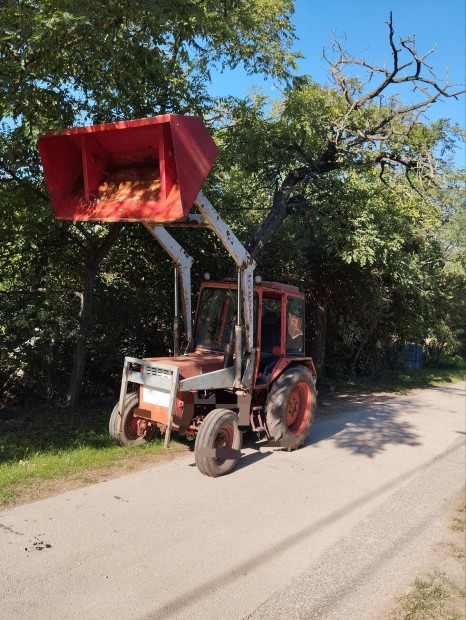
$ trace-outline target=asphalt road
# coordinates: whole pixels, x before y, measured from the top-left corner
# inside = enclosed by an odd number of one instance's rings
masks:
[[[429,560],[432,545],[440,538],[448,513],[465,483],[465,383],[449,387],[416,391],[404,396],[389,395],[342,399],[322,407],[307,445],[292,453],[247,447],[237,469],[231,475],[211,480],[196,470],[192,454],[128,475],[0,513],[0,619],[130,619],[257,619],[376,620],[397,594]]]

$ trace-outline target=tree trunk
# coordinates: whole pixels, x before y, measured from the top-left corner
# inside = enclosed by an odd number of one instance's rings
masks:
[[[53,397],[56,378],[56,367],[55,344],[55,339],[51,335],[48,346],[48,350],[46,358],[46,374],[45,395],[46,401],[50,401]]]
[[[106,237],[101,241],[100,245],[91,244],[89,249],[85,267],[78,328],[73,359],[73,365],[70,378],[69,390],[67,398],[68,404],[72,407],[79,405],[80,397],[80,390],[85,368],[85,358],[88,339],[91,329],[94,289],[95,279],[102,261],[110,250],[124,225],[123,223],[119,222],[112,225],[109,230]]]
[[[325,360],[326,347],[327,329],[327,303],[323,300],[316,300],[315,309],[314,331],[310,340],[310,356],[312,357],[318,371],[322,370]]]
[[[361,340],[354,354],[350,363],[350,375],[356,375],[356,366],[363,349],[365,345],[368,341],[371,336],[374,332],[378,324],[378,320],[368,331],[365,336]]]
[[[70,406],[74,407],[79,404],[81,383],[84,375],[86,347],[91,325],[95,277],[97,272],[93,265],[93,256],[96,250],[90,250],[86,264],[84,275],[83,290],[81,296],[81,304],[79,318],[79,323],[73,358],[73,363],[70,380],[68,399]]]
[[[265,219],[258,230],[252,235],[247,244],[248,251],[253,258],[257,255],[270,239],[288,215],[288,206],[292,190],[309,175],[309,168],[305,166],[292,171],[288,174],[277,190],[275,191],[271,208]]]

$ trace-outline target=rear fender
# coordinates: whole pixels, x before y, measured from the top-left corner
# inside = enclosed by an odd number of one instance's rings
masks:
[[[274,381],[284,372],[287,367],[292,366],[299,365],[308,368],[315,380],[317,379],[317,375],[314,364],[312,358],[308,357],[299,357],[301,358],[284,356],[283,358],[278,361],[271,374],[270,379],[269,385]]]

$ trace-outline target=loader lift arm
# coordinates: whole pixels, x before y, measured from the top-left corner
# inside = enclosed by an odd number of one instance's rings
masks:
[[[166,230],[166,226],[176,227],[207,228],[213,231],[220,240],[236,264],[238,276],[238,308],[243,307],[245,345],[247,354],[250,356],[253,350],[253,275],[255,263],[243,245],[201,191],[194,202],[201,214],[190,214],[184,219],[162,225],[157,223],[144,222],[144,225],[171,257],[175,266],[175,281],[179,270],[182,293],[184,320],[188,342],[192,340],[192,322],[191,281],[190,270],[193,260],[171,235]],[[243,336],[243,328],[241,315],[239,311],[235,331],[235,387],[250,387],[246,377],[241,376]],[[175,286],[175,321],[174,325],[175,355],[180,351],[176,333],[177,303],[178,292]]]

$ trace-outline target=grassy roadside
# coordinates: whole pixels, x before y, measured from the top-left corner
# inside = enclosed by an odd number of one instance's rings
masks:
[[[437,562],[430,572],[415,579],[407,594],[398,600],[394,607],[388,614],[384,616],[384,620],[463,620],[466,616],[465,567],[465,497],[456,508],[455,513],[450,522],[450,538],[441,545],[438,553]]]
[[[85,408],[78,410],[69,410],[56,407],[9,411],[0,411],[0,508],[19,502],[37,498],[70,487],[94,482],[123,471],[132,469],[145,463],[171,457],[174,453],[188,450],[186,445],[172,440],[170,454],[165,453],[162,440],[156,440],[138,448],[118,447],[111,444],[108,433],[108,421],[111,408],[103,406],[98,408]]]
[[[57,407],[13,410],[0,410],[0,508],[21,502],[29,501],[76,486],[92,483],[151,462],[169,458],[174,454],[188,450],[186,445],[172,440],[170,453],[166,453],[159,439],[137,448],[125,448],[112,446],[108,434],[108,420],[113,403],[105,406],[72,410]],[[400,392],[413,388],[447,385],[465,378],[465,370],[439,370],[423,369],[415,372],[394,373],[374,379],[360,379],[356,381],[324,382],[318,386],[331,393],[391,391]]]
[[[345,380],[333,380],[324,378],[320,380],[320,386],[329,391],[348,391],[374,393],[379,392],[398,392],[402,393],[411,389],[444,386],[466,380],[466,364],[463,368],[441,369],[424,368],[417,370],[411,370],[387,372],[378,376],[366,377],[361,377]]]

